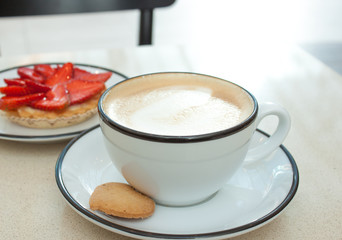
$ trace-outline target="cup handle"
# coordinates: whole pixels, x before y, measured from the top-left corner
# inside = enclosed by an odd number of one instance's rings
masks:
[[[279,105],[274,103],[263,103],[259,105],[259,112],[256,121],[256,128],[262,120],[267,116],[273,115],[277,117],[279,121],[277,128],[273,134],[265,142],[260,144],[255,147],[249,149],[246,156],[245,163],[252,163],[269,155],[278,147],[282,144],[286,137],[290,129],[291,122],[289,114],[286,109]]]

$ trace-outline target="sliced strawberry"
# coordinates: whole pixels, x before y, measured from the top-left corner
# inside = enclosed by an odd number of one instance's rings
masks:
[[[5,94],[7,96],[22,96],[27,95],[35,92],[31,90],[32,89],[23,86],[11,85],[10,86],[2,87],[0,87],[0,93]]]
[[[14,110],[22,106],[30,104],[33,100],[34,101],[44,98],[45,94],[43,93],[38,93],[34,94],[16,97],[2,97],[0,100],[0,109],[3,110]]]
[[[22,68],[18,68],[17,71],[18,75],[22,78],[26,78],[30,79],[34,81],[40,82],[44,82],[44,77],[36,72],[32,69],[27,67],[20,67]]]
[[[62,67],[57,69],[56,73],[46,80],[45,84],[49,86],[52,86],[69,81],[72,76],[73,70],[73,64],[71,63],[65,63]]]
[[[77,68],[79,67],[74,67],[74,71],[73,74],[74,72],[73,78],[77,78],[76,79],[82,76],[82,75],[89,74],[91,73],[83,69]]]
[[[35,108],[47,111],[61,110],[65,108],[69,105],[69,101],[68,96],[66,92],[66,90],[63,84],[58,84],[53,87],[50,91],[46,93],[46,98],[37,101],[32,103],[31,106]]]
[[[66,86],[67,89],[69,94],[70,105],[81,103],[88,100],[105,89],[105,86],[103,82],[98,82],[94,81],[94,82],[79,80],[73,80],[69,82],[68,82]]]
[[[58,63],[54,69],[56,70],[56,71],[60,69],[61,67]]]
[[[8,86],[12,85],[19,86],[26,86],[25,81],[19,78],[15,78],[13,79],[4,79],[4,81]]]
[[[56,69],[55,69],[49,65],[47,64],[38,64],[34,66],[34,71],[43,76],[47,79],[48,78],[52,76],[56,71]]]
[[[92,73],[84,74],[78,77],[77,79],[83,80],[86,81],[94,81],[105,82],[111,77],[112,73],[110,72],[105,72],[103,73],[94,74]]]
[[[28,80],[24,80],[27,87],[33,91],[34,92],[45,92],[43,93],[50,91],[51,89],[51,87],[46,85],[42,83],[37,82],[30,80],[26,79]]]

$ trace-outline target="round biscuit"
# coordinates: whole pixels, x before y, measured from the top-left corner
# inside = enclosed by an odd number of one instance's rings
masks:
[[[118,217],[127,218],[146,218],[152,215],[155,209],[155,204],[153,200],[145,195],[137,191],[131,186],[127,184],[123,183],[114,182],[110,182],[97,186],[91,196],[89,200],[89,205],[92,210],[98,210],[107,214]]]

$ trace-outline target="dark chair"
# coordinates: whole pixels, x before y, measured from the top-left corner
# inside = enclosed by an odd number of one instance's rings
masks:
[[[152,43],[153,9],[168,6],[175,2],[175,0],[0,0],[0,17],[21,16],[46,15],[55,14],[62,14],[83,13],[107,11],[111,11],[135,9],[141,10],[140,11],[139,45],[153,44]]]

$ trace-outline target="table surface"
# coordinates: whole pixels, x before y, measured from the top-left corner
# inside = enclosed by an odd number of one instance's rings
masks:
[[[296,196],[282,214],[272,222],[256,230],[237,237],[237,239],[342,239],[342,169],[341,165],[342,127],[342,77],[319,61],[295,46],[275,47],[266,49],[237,49],[233,47],[215,48],[207,48],[200,46],[148,46],[144,47],[76,52],[48,53],[14,57],[0,58],[0,69],[26,64],[48,62],[68,61],[91,64],[111,68],[129,76],[162,71],[190,71],[213,75],[233,81],[255,94],[259,102],[270,101],[282,104],[290,113],[292,120],[292,128],[284,144],[296,160],[300,175],[300,183]],[[130,239],[99,227],[83,218],[69,207],[56,186],[54,171],[56,160],[68,141],[53,143],[30,143],[0,140],[0,234],[3,239]],[[258,127],[267,132],[272,131],[273,125],[266,120]]]

